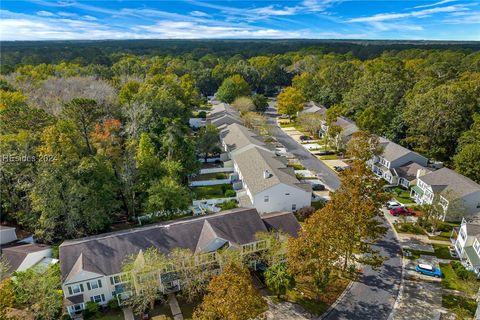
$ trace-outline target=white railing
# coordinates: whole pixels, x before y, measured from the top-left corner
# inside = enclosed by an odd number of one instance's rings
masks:
[[[220,168],[210,168],[202,169],[200,170],[200,174],[218,173],[228,172],[232,172],[234,171],[233,167],[229,167],[225,168],[226,167],[222,167]]]
[[[189,186],[193,187],[198,186],[208,186],[217,185],[228,184],[231,182],[230,179],[219,179],[215,180],[207,180],[193,181],[189,182]]]
[[[229,201],[233,200],[237,200],[237,197],[226,197],[224,198],[219,198],[200,200],[193,200],[192,202],[193,206],[208,205],[213,205],[218,204]]]

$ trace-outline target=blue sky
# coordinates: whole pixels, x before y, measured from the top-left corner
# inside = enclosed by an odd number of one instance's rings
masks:
[[[359,39],[417,39],[440,40],[480,40],[480,1],[451,0],[421,1],[408,0],[370,1],[351,0],[251,1],[218,1],[197,0],[175,1],[128,1],[32,0],[28,1],[2,0],[0,12],[0,40],[110,39],[139,39],[152,38],[161,39],[184,38],[282,38]]]

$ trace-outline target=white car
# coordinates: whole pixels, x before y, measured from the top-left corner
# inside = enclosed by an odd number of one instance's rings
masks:
[[[391,200],[393,201],[388,201],[386,204],[387,208],[390,209],[402,208],[405,207],[405,206],[397,201],[395,201]]]

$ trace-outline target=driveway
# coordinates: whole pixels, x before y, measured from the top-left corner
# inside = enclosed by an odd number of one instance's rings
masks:
[[[384,320],[388,319],[398,295],[402,274],[402,260],[401,251],[393,232],[386,221],[384,225],[389,227],[385,237],[374,246],[375,249],[380,251],[381,255],[388,258],[382,266],[377,270],[373,270],[369,267],[365,268],[363,273],[358,282],[353,284],[339,302],[323,319],[332,320],[337,320],[341,319],[350,320],[356,319],[361,320]]]
[[[270,102],[266,114],[268,117],[268,124],[273,125],[274,134],[275,138],[285,147],[287,151],[294,155],[301,163],[304,167],[317,173],[320,179],[333,191],[339,188],[340,181],[337,175],[326,165],[307,150],[299,143],[279,128],[276,121],[276,109],[273,102]]]
[[[439,282],[430,282],[411,280],[404,280],[402,293],[395,311],[392,315],[392,320],[428,320],[435,319],[439,313],[438,309],[442,308],[442,290]]]

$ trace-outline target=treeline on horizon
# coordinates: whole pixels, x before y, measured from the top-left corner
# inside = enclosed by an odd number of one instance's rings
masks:
[[[120,54],[130,54],[146,56],[165,55],[179,56],[184,55],[194,59],[198,59],[207,54],[213,54],[219,56],[230,56],[239,54],[246,58],[259,55],[282,54],[291,51],[298,51],[314,53],[335,53],[344,54],[349,53],[358,59],[363,60],[377,57],[386,51],[398,51],[412,49],[428,49],[457,50],[468,52],[480,50],[480,42],[470,41],[389,40],[332,40],[310,39],[294,39],[272,40],[265,39],[253,40],[119,40],[73,41],[6,41],[0,42],[0,50],[2,54],[1,74],[12,72],[19,65],[34,64],[56,64],[62,62],[68,62],[77,63],[81,65],[98,64],[110,66],[118,61]]]
[[[480,175],[480,51],[411,49],[400,51],[386,51],[371,59],[360,59],[351,53],[325,53],[320,49],[250,56],[206,54],[195,58],[193,54],[149,56],[112,52],[108,63],[83,63],[65,61],[54,64],[21,64],[0,78],[0,146],[3,155],[34,155],[42,161],[3,161],[0,170],[0,202],[3,221],[14,223],[35,234],[38,239],[49,243],[107,231],[113,222],[164,209],[185,209],[191,204],[191,193],[187,186],[188,176],[198,170],[197,154],[201,146],[199,139],[188,126],[188,120],[196,109],[206,103],[206,96],[214,94],[220,86],[229,92],[232,99],[250,92],[265,96],[275,96],[281,88],[290,87],[305,101],[316,101],[334,112],[354,119],[361,129],[381,135],[432,158],[443,161],[449,166],[478,182]],[[44,50],[44,56],[55,50]]]

